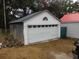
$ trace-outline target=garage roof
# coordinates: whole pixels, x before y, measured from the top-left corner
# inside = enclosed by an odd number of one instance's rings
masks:
[[[67,14],[62,17],[61,20],[62,23],[70,23],[75,22],[79,22],[79,13],[69,13],[71,14]]]
[[[31,14],[26,16],[17,20],[12,21],[9,23],[15,23],[24,22],[22,21],[27,20],[39,14],[44,12],[48,12],[50,14],[58,20],[60,20],[58,18],[51,14],[48,10],[43,10],[45,11],[41,11]]]

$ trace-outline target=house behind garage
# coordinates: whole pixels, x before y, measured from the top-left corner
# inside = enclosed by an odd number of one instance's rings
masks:
[[[66,27],[67,29],[67,37],[75,38],[79,38],[79,13],[72,13],[64,15],[61,19],[62,24],[61,25],[62,27]]]
[[[17,20],[13,21],[10,22],[10,34],[12,34],[15,39],[17,39],[21,40],[21,42],[25,45],[29,44],[30,43],[40,42],[41,41],[48,40],[52,39],[55,40],[54,38],[59,38],[60,36],[60,23],[57,18],[53,15],[47,10],[45,10],[43,11],[37,12],[24,17]]]

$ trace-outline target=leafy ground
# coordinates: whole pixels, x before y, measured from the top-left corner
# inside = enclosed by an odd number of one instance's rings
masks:
[[[61,39],[59,40],[46,42],[44,43],[32,44],[30,45],[17,48],[12,47],[14,48],[4,48],[0,49],[0,59],[72,59],[72,54],[73,44],[74,40],[70,39]]]

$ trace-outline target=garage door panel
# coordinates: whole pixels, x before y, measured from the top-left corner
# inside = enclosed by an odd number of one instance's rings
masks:
[[[42,27],[38,28],[28,28],[28,39],[29,43],[37,42],[42,41],[49,39],[50,39],[58,37],[58,30],[60,30],[56,27]]]

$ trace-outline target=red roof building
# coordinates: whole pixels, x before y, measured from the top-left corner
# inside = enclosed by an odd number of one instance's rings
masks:
[[[62,17],[61,20],[62,23],[66,23],[75,22],[79,22],[79,13],[69,13],[71,14],[67,14]]]
[[[79,13],[72,13],[64,15],[61,19],[62,25],[61,23],[61,27],[66,27],[67,29],[67,37],[75,38],[79,38]]]

